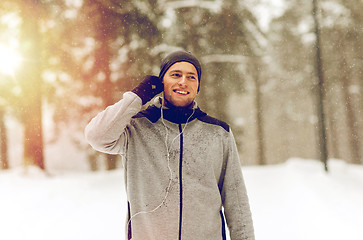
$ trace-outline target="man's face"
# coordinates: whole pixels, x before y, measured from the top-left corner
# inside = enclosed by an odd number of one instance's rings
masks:
[[[198,89],[199,84],[197,71],[193,64],[186,62],[177,62],[171,66],[165,74],[163,79],[164,87],[164,98],[170,103],[177,107],[185,107],[190,105],[194,100],[196,96]],[[164,100],[164,105],[166,104]]]

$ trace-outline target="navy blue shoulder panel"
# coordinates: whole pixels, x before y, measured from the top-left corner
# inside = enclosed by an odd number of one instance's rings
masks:
[[[208,115],[199,109],[195,111],[195,117],[202,122],[210,124],[219,126],[226,130],[228,133],[230,130],[230,128],[228,124],[222,121],[212,117]],[[145,110],[138,112],[135,116],[131,117],[135,119],[138,118],[146,118],[152,122],[154,123],[158,121],[161,116],[161,114],[160,109],[153,105],[150,106]],[[168,120],[173,122],[177,122],[176,119],[169,119],[168,116],[174,116],[174,114],[172,111],[169,115],[168,110],[165,110],[164,115],[165,113],[164,118]]]
[[[131,118],[141,118],[145,117],[149,119],[151,122],[155,123],[160,117],[160,111],[157,107],[153,106],[149,106],[148,108],[144,110],[139,112],[134,116]]]
[[[212,117],[208,115],[205,115],[198,118],[198,119],[203,122],[210,124],[217,125],[223,128],[228,132],[229,132],[230,128],[228,124],[222,121]]]

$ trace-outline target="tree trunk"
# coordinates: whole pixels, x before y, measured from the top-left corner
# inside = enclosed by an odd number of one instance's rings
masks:
[[[339,150],[339,140],[340,140],[337,133],[337,129],[336,122],[334,114],[334,110],[332,107],[328,107],[329,114],[328,112],[329,118],[327,119],[328,125],[330,127],[328,127],[330,135],[330,137],[328,138],[330,141],[331,153],[330,157],[340,159],[341,157]]]
[[[257,145],[257,150],[258,164],[261,165],[265,165],[266,163],[265,153],[264,138],[264,129],[262,113],[263,111],[261,99],[262,98],[260,88],[260,83],[258,67],[259,63],[256,61],[254,61],[254,68],[253,66],[254,71],[253,75],[255,87],[255,96],[256,118],[256,136],[258,147]]]
[[[4,112],[1,108],[0,110],[0,169],[7,169],[9,168],[7,154],[7,136],[6,129],[4,121]]]
[[[40,44],[41,40],[39,29],[39,21],[41,14],[41,9],[40,2],[35,0],[28,0],[22,2],[21,9],[21,16],[23,20],[21,32],[21,48],[23,56],[25,60],[21,70],[20,80],[22,89],[22,104],[21,115],[24,126],[24,162],[25,166],[30,165],[35,165],[45,170],[43,151],[42,122],[42,106],[41,91],[42,87],[41,70],[41,48]]]
[[[98,72],[103,73],[104,77],[103,84],[100,94],[102,98],[104,107],[105,108],[113,104],[114,104],[114,85],[111,79],[111,73],[110,64],[112,56],[110,46],[111,39],[111,35],[114,30],[112,26],[108,22],[112,21],[109,17],[110,12],[101,5],[97,4],[99,10],[100,18],[98,26],[102,26],[96,29],[96,38],[100,41],[100,45],[96,51],[96,65],[99,69],[98,68]],[[116,164],[117,156],[108,154],[105,155],[106,161],[106,166],[107,170],[112,170],[116,168]]]
[[[363,163],[361,159],[360,153],[359,132],[358,121],[356,121],[355,113],[354,112],[352,99],[349,92],[350,82],[350,71],[347,67],[347,65],[344,55],[341,59],[341,67],[340,67],[342,75],[341,74],[342,89],[344,98],[346,113],[347,124],[349,135],[348,133],[348,138],[352,163],[359,164]]]
[[[119,159],[118,155],[114,155],[108,154],[107,156],[106,169],[108,170],[112,170],[116,169],[117,165],[117,162]]]
[[[321,49],[320,38],[319,23],[317,13],[317,0],[313,0],[313,13],[315,32],[316,41],[315,45],[316,49],[316,66],[318,78],[317,91],[317,107],[318,127],[318,131],[319,135],[318,139],[319,153],[319,158],[324,164],[325,171],[328,171],[327,161],[328,159],[327,145],[326,136],[325,117],[324,110],[324,80],[322,66]]]

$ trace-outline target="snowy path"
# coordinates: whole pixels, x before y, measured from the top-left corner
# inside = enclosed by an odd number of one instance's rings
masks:
[[[363,166],[352,166],[336,160],[330,161],[330,173],[325,175],[322,165],[316,161],[293,159],[284,164],[261,167],[245,167],[243,170],[250,198],[256,233],[257,240],[358,240],[363,238]],[[101,239],[114,240],[124,239],[124,224],[126,208],[126,198],[123,182],[123,174],[121,169],[111,172],[85,173],[69,173],[47,176],[31,168],[28,174],[24,174],[22,170],[17,169],[8,171],[0,171],[0,240],[97,240]]]

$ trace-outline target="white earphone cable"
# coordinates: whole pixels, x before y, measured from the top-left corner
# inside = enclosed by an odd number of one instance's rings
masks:
[[[183,134],[190,119],[194,114],[195,112],[195,108],[193,108],[193,112],[192,113],[188,118],[182,130],[178,135],[174,137],[169,146],[168,145],[168,140],[169,132],[166,125],[164,121],[163,112],[163,108],[161,105],[160,109],[161,113],[161,121],[165,129],[166,134],[165,137],[165,141],[164,141],[166,149],[167,155],[167,166],[170,174],[169,179],[168,187],[166,188],[166,192],[160,204],[153,209],[149,211],[140,211],[131,216],[128,221],[127,227],[129,227],[129,225],[132,219],[138,215],[143,214],[147,214],[155,212],[157,210],[165,203],[169,193],[169,191],[171,187],[173,177],[173,173],[171,168],[170,165],[170,150],[175,140],[182,134]]]

